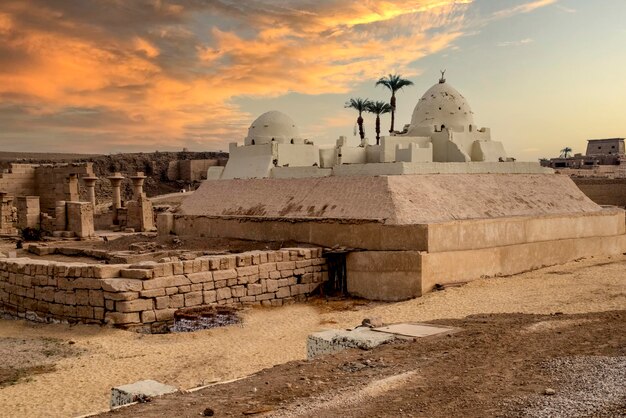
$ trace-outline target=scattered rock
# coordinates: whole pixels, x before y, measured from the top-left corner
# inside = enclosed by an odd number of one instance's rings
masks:
[[[362,320],[362,325],[370,328],[374,328],[381,327],[384,325],[383,321],[381,317],[369,317],[371,318],[366,318]]]
[[[544,390],[544,394],[550,396],[557,394],[555,393],[557,392],[553,389],[551,388],[547,388]]]

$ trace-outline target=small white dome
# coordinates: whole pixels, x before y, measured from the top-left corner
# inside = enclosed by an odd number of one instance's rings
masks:
[[[299,138],[299,131],[292,118],[282,112],[276,111],[270,111],[261,115],[251,124],[244,142],[245,145],[254,145],[270,143],[274,141],[280,143],[288,143]]]
[[[467,130],[470,125],[474,125],[473,113],[469,105],[463,95],[450,85],[442,78],[439,83],[434,85],[424,94],[415,107],[412,117],[409,133],[414,130],[421,128],[427,128],[431,130],[436,127],[437,131],[444,127],[456,131],[460,131]]]

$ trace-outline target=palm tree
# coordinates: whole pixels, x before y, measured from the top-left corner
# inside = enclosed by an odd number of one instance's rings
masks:
[[[362,143],[365,137],[362,114],[363,112],[367,111],[369,104],[371,103],[369,99],[355,98],[350,98],[345,104],[345,108],[352,108],[358,111],[359,115],[357,119],[357,123],[359,127],[359,132]]]
[[[379,145],[380,141],[380,115],[383,114],[390,113],[392,110],[391,105],[383,101],[377,101],[375,102],[370,102],[367,108],[367,111],[376,115],[376,126],[375,124],[376,132],[376,145]]]
[[[382,85],[389,89],[392,93],[390,101],[391,113],[391,121],[390,134],[394,131],[395,118],[396,104],[396,92],[407,86],[413,85],[413,82],[407,79],[403,79],[400,74],[390,74],[386,77],[382,77],[376,82],[376,86]]]
[[[566,147],[560,151],[561,153],[561,158],[568,158],[570,157],[572,152],[572,148],[568,147]]]

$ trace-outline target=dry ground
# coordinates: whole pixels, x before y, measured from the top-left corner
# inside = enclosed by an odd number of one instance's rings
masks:
[[[524,344],[528,338],[517,335],[524,326],[547,327],[540,324],[551,318],[527,318],[520,315],[487,317],[484,324],[474,317],[463,322],[453,321],[477,314],[525,313],[530,314],[576,314],[624,310],[626,306],[626,256],[585,260],[505,278],[481,279],[462,287],[430,294],[415,300],[391,304],[351,302],[333,303],[319,302],[268,310],[256,309],[245,312],[243,326],[209,330],[189,334],[141,335],[125,331],[89,326],[47,325],[8,320],[0,320],[0,340],[19,338],[39,348],[42,339],[52,338],[65,345],[74,340],[75,353],[69,357],[55,359],[52,369],[47,373],[35,375],[0,389],[0,416],[27,417],[79,415],[107,407],[110,387],[143,379],[153,379],[186,389],[216,380],[225,380],[243,376],[283,363],[304,358],[306,336],[319,329],[355,326],[366,316],[381,316],[385,322],[448,320],[474,330],[450,341],[459,341],[458,351],[451,352],[450,363],[440,356],[434,359],[458,372],[459,380],[468,385],[479,376],[489,375],[488,347],[503,333],[507,335],[502,350],[508,350]],[[583,347],[579,353],[616,354],[615,342],[624,346],[623,329],[614,326],[624,321],[623,313],[582,316],[585,332],[579,333],[571,322],[564,329],[528,334],[542,336],[533,343],[538,353],[544,348],[549,355],[575,353],[567,344]],[[472,372],[472,380],[465,381],[464,362],[465,355],[477,360],[483,359],[485,370]],[[378,379],[392,374],[387,367],[372,367],[362,380],[346,381],[346,385],[366,383],[374,377]],[[18,368],[22,364],[32,366],[23,348],[4,355],[14,357]],[[391,386],[418,379],[414,375],[401,376],[381,384]],[[439,403],[450,402],[454,395],[444,390],[438,399]],[[495,383],[506,362],[502,360],[493,369]],[[191,415],[198,416],[198,409],[215,405],[204,403],[194,405]],[[393,396],[385,399],[391,407],[402,407]],[[421,350],[418,344],[399,346],[404,350]],[[371,409],[368,414],[384,416],[386,411]],[[520,352],[518,359],[527,359],[530,351]],[[546,382],[539,378],[539,386],[528,386],[532,392]],[[316,381],[315,372],[303,377]],[[538,370],[530,368],[523,372],[531,375]],[[565,330],[571,338],[557,337]],[[383,349],[395,352],[392,345]],[[477,367],[477,363],[468,363],[468,367]],[[304,380],[302,386],[314,385]],[[415,416],[425,416],[415,409]],[[410,369],[393,369],[400,373]],[[268,406],[275,409],[279,401]],[[427,411],[433,405],[422,405]],[[288,407],[290,397],[283,400]],[[410,355],[425,355],[421,351]],[[436,368],[430,371],[436,377]],[[582,318],[567,318],[576,321]]]

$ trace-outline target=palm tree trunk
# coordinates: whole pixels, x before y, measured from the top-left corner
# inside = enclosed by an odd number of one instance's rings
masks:
[[[396,100],[395,93],[392,93],[392,96],[390,101],[391,111],[391,124],[390,131],[388,132],[393,133],[394,131],[395,120]]]
[[[377,114],[376,119],[376,145],[380,145],[380,114]]]
[[[358,117],[357,121],[359,128],[359,132],[361,140],[362,141],[364,140],[365,136],[363,124],[363,119],[361,115],[361,113],[359,113],[359,117]]]

